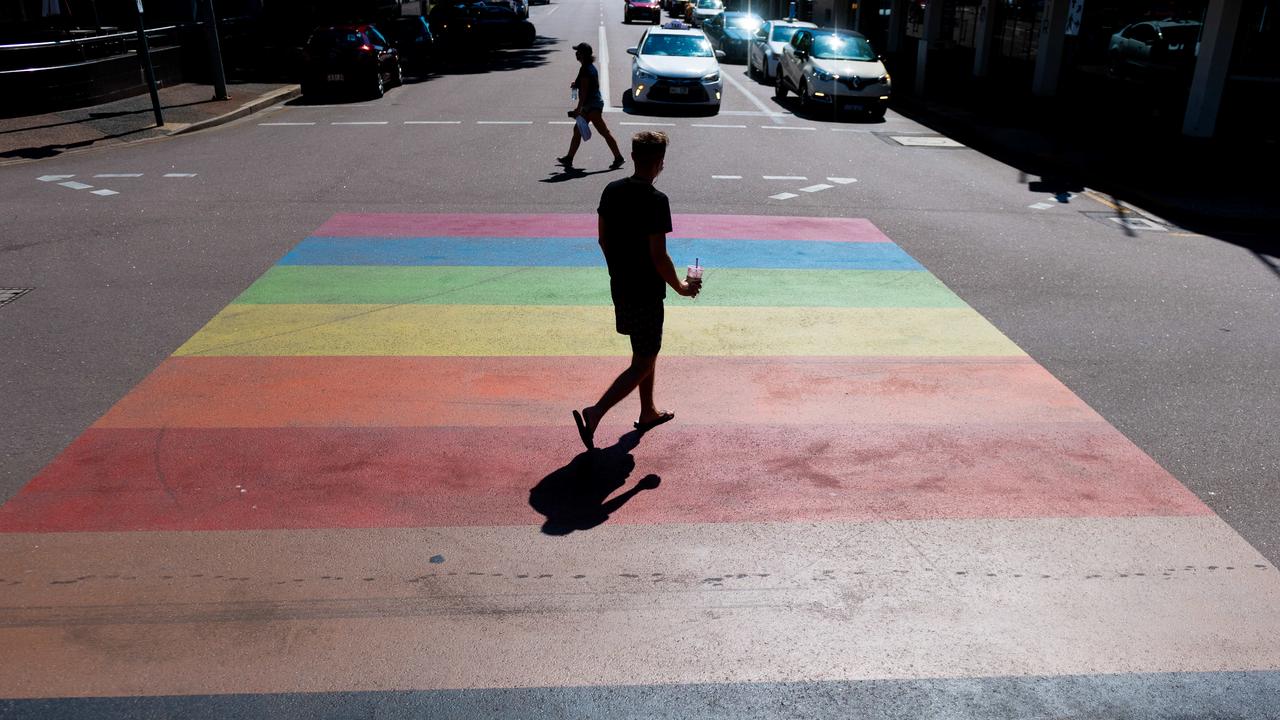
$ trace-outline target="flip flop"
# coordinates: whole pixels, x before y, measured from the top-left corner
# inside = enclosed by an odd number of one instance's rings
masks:
[[[674,412],[662,412],[656,419],[646,422],[638,422],[634,423],[634,427],[643,433],[655,427],[671,420],[675,417]]]
[[[575,409],[572,414],[581,439],[587,450],[595,450],[593,438],[593,434],[589,431],[582,415],[579,411]]]

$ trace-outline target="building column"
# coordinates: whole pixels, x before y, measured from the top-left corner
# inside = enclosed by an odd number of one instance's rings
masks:
[[[1065,43],[1065,32],[1068,18],[1069,0],[1047,0],[1042,18],[1032,90],[1034,95],[1042,97],[1050,97],[1056,95],[1061,72]]]
[[[917,58],[915,78],[915,94],[922,97],[925,93],[927,64],[930,47],[940,37],[945,4],[944,0],[929,0],[926,6],[923,27],[922,35],[917,44]]]
[[[986,77],[990,72],[991,61],[996,35],[996,25],[998,14],[995,0],[982,0],[979,7],[975,33],[975,54],[973,75],[979,78]]]
[[[906,28],[906,16],[908,0],[891,0],[891,14],[886,48],[888,52],[897,52],[901,47],[905,38]]]
[[[1183,127],[1183,134],[1192,137],[1208,138],[1214,136],[1224,87],[1228,73],[1243,4],[1243,0],[1210,0],[1205,16]]]

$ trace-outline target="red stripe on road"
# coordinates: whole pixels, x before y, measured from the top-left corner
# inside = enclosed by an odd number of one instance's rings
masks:
[[[1211,514],[1208,507],[1106,423],[1007,426],[689,427],[674,422],[650,433],[629,457],[618,449],[587,461],[566,412],[564,425],[549,428],[251,429],[194,430],[90,429],[0,510],[0,532],[41,532],[529,525],[543,522],[529,504],[531,489],[551,475],[561,491],[576,499],[652,473],[663,478],[660,489],[640,493],[612,515],[612,523],[684,523],[1046,517],[1182,516]],[[620,429],[614,423],[600,432],[602,444]]]
[[[508,238],[539,237],[597,237],[597,216],[593,214],[472,214],[362,213],[335,215],[312,234],[318,236],[361,237],[504,237]],[[859,242],[891,242],[888,238],[867,219],[733,215],[678,215],[673,215],[673,230],[669,238],[838,241]]]
[[[561,425],[570,409],[589,403],[626,365],[626,358],[570,357],[175,357],[167,360],[98,422],[97,427],[471,426]],[[659,361],[659,398],[680,412],[682,424],[713,425],[756,424],[827,424],[837,427],[860,423],[953,424],[1098,421],[1100,417],[1043,368],[1028,358],[888,359],[864,358],[670,357]]]

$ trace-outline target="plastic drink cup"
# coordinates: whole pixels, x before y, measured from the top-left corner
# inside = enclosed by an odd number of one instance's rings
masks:
[[[688,282],[701,281],[702,277],[703,267],[696,265],[687,266],[687,274],[686,281]]]

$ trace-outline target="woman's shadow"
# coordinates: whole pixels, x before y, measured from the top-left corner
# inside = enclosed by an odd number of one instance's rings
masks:
[[[591,529],[605,522],[609,516],[641,491],[658,488],[661,479],[655,474],[646,475],[632,488],[612,498],[611,494],[626,484],[626,480],[635,467],[635,459],[630,453],[638,444],[642,434],[636,430],[625,434],[612,446],[578,454],[566,465],[550,473],[531,489],[529,503],[531,507],[547,518],[541,531],[550,535],[566,535],[574,531]]]

